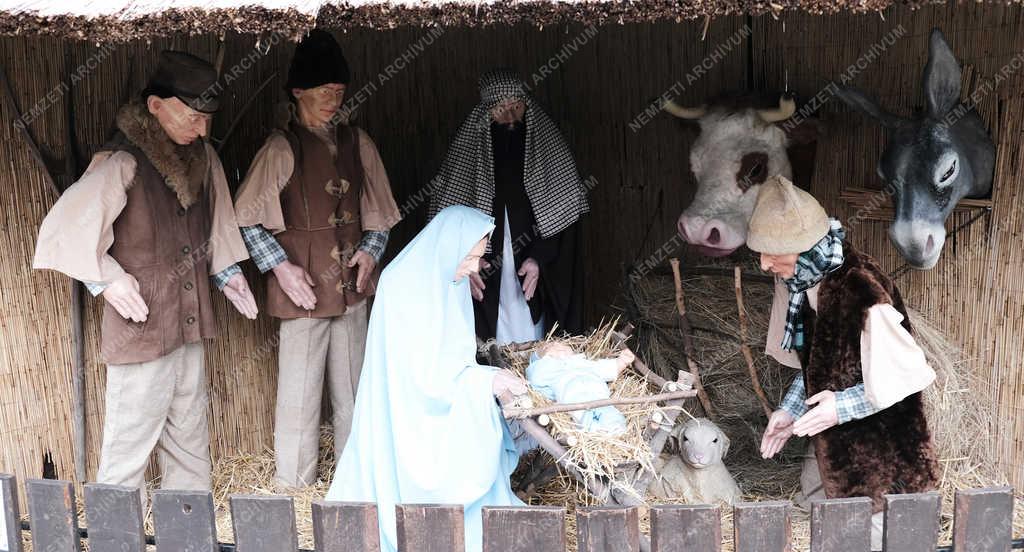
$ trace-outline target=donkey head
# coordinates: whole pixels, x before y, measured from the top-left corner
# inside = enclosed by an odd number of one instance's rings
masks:
[[[891,114],[859,90],[849,87],[837,86],[837,95],[847,104],[879,122],[887,131],[887,143],[876,169],[893,199],[895,218],[889,230],[890,239],[911,267],[928,270],[937,264],[946,235],[944,223],[958,201],[965,197],[984,197],[990,193],[994,163],[994,145],[987,133],[984,123],[975,111],[960,102],[961,69],[940,30],[934,28],[930,37],[929,59],[924,70],[922,86],[927,106],[925,111],[909,119]]]

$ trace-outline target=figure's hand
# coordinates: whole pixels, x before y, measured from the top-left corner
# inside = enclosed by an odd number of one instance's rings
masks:
[[[126,273],[112,282],[103,290],[102,294],[106,301],[113,306],[118,313],[124,318],[139,323],[146,321],[149,313],[148,307],[139,292],[140,288],[138,281],[130,274]]]
[[[311,276],[301,267],[285,260],[272,269],[283,291],[296,306],[308,310],[314,310],[316,298],[312,289],[316,284]]]
[[[632,364],[635,359],[635,355],[630,349],[626,348],[619,352],[617,359],[618,369],[618,373],[621,374],[626,368]]]
[[[358,267],[356,282],[356,292],[362,293],[371,275],[377,264],[375,259],[369,254],[362,250],[358,250],[348,262],[348,268]]]
[[[528,302],[532,298],[535,292],[539,278],[539,266],[535,260],[531,258],[527,258],[522,263],[518,272],[519,276],[524,278],[522,285],[525,298]]]
[[[492,382],[492,392],[496,397],[500,396],[503,392],[508,391],[513,395],[521,395],[527,392],[527,384],[523,379],[507,369],[496,371]]]
[[[792,415],[784,410],[776,410],[769,418],[768,424],[763,435],[760,450],[763,458],[767,459],[771,458],[781,450],[793,433],[794,420]]]
[[[479,273],[471,273],[469,276],[472,297],[477,301],[482,301],[484,296],[483,293],[486,288],[486,286],[482,278]],[[483,259],[480,259],[480,270],[487,270],[491,268],[491,264]]]
[[[242,315],[249,319],[256,319],[258,310],[254,296],[243,274],[238,273],[231,276],[222,290],[225,295]]]
[[[808,406],[817,405],[797,420],[793,427],[793,433],[799,436],[812,436],[838,425],[838,415],[835,395],[833,391],[826,390],[812,396],[805,401]]]

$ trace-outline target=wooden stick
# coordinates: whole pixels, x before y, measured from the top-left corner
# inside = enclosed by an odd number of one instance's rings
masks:
[[[4,69],[0,66],[0,81],[3,87],[8,106],[15,121],[14,125],[20,132],[27,145],[32,156],[42,171],[44,176],[52,191],[58,196],[62,193],[49,170],[40,150],[28,130],[22,119],[22,114],[17,105],[13,91]]]
[[[647,404],[683,398],[689,398],[696,395],[696,390],[683,390],[638,397],[627,397],[606,399],[575,403],[556,404],[544,407],[530,408],[520,408],[513,406],[509,408],[503,408],[503,414],[506,419],[519,419],[560,412],[569,412],[579,410],[588,410],[608,406],[635,404]]]
[[[216,148],[217,153],[219,154],[234,131],[239,122],[251,106],[262,90],[277,76],[277,72],[273,72],[252,94],[232,121]]]
[[[694,380],[694,386],[697,391],[697,395],[706,414],[710,418],[714,418],[714,410],[701,382],[698,365],[694,359],[695,355],[695,350],[692,339],[692,332],[686,310],[684,294],[681,282],[679,262],[677,258],[670,259],[676,293],[676,302],[680,320],[680,328],[683,340],[684,353],[689,370]]]
[[[746,362],[753,386],[754,390],[758,397],[766,416],[771,416],[773,409],[761,385],[748,342],[748,319],[744,304],[742,290],[742,272],[740,267],[736,266],[734,270],[735,292],[739,315],[740,333],[740,348]]]

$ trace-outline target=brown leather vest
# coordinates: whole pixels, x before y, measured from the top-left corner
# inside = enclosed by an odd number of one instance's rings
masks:
[[[211,225],[211,199],[208,184],[196,203],[186,210],[182,207],[175,192],[171,189],[143,152],[119,133],[104,149],[110,151],[125,151],[135,158],[137,166],[133,182],[127,193],[126,205],[113,224],[114,241],[108,252],[126,271],[138,280],[141,295],[150,310],[146,322],[138,323],[124,319],[109,303],[104,306],[101,337],[101,353],[105,363],[116,364],[143,362],[157,359],[185,344],[216,336],[216,322],[210,297],[209,252]]]
[[[295,305],[284,292],[273,273],[269,273],[267,280],[268,314],[283,319],[310,317],[325,318],[343,315],[348,306],[362,301],[367,294],[356,293],[356,270],[348,268],[347,264],[356,251],[361,238],[360,201],[365,173],[359,157],[358,136],[355,127],[337,126],[337,152],[333,159],[327,143],[299,124],[292,123],[286,133],[294,158],[294,170],[280,197],[286,229],[275,236],[287,254],[289,261],[304,268],[316,283],[313,289],[316,299],[316,310],[308,311]]]
[[[864,418],[835,426],[813,437],[814,447],[827,498],[871,497],[876,512],[884,509],[884,494],[918,493],[934,489],[938,479],[937,463],[924,410],[921,393],[916,393],[879,412]],[[863,382],[860,352],[860,338],[864,327],[868,309],[879,303],[889,303],[904,316],[903,327],[910,333],[911,327],[900,293],[891,280],[873,259],[844,242],[845,261],[842,267],[827,276],[820,285],[816,315],[805,303],[803,311],[807,347],[801,352],[807,397],[825,390],[839,391]]]

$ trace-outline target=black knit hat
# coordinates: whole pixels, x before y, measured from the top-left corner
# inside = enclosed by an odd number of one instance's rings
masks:
[[[285,89],[289,91],[294,88],[305,89],[313,88],[330,83],[348,84],[350,80],[350,70],[339,44],[330,33],[315,28],[296,47],[290,67]]]
[[[166,50],[161,52],[157,66],[141,94],[143,100],[152,94],[162,98],[176,97],[195,110],[206,113],[216,112],[220,104],[217,97],[223,87],[218,81],[217,71],[209,62],[185,52]]]

